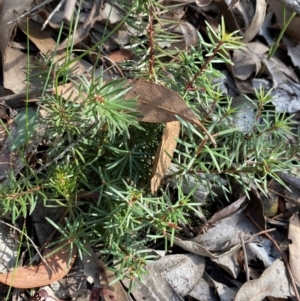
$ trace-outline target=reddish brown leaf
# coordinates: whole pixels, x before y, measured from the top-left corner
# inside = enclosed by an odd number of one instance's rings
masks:
[[[143,80],[137,79],[133,80],[129,80],[128,85],[132,88],[127,94],[125,98],[128,99],[133,99],[137,97],[138,106],[137,109],[141,112],[143,116],[140,120],[145,122],[158,123],[164,123],[173,121],[177,121],[175,115],[177,115],[184,119],[198,125],[199,120],[192,110],[187,106],[185,102],[179,94],[163,86]]]
[[[43,260],[39,265],[35,266],[28,266],[20,267],[8,273],[4,274],[0,274],[0,282],[4,283],[4,284],[18,288],[25,289],[44,286],[52,283],[64,277],[68,272],[72,266],[75,260],[77,252],[77,248],[73,246],[72,254],[70,254],[70,246],[67,245],[54,254]],[[53,250],[47,250],[44,255],[50,254]],[[69,265],[68,264],[70,255],[71,255],[71,259]]]

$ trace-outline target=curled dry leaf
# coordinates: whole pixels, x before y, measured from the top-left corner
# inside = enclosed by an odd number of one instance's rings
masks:
[[[39,265],[35,266],[26,266],[20,267],[8,273],[4,274],[0,274],[0,282],[10,286],[23,289],[27,289],[31,288],[44,286],[52,283],[64,277],[68,272],[72,266],[76,258],[77,250],[74,244],[73,247],[72,252],[70,252],[70,245],[66,245],[59,250],[59,251],[52,255],[44,259]],[[50,254],[53,250],[47,250],[44,255]]]
[[[255,13],[251,22],[250,26],[245,30],[244,37],[243,41],[246,43],[253,39],[254,37],[258,32],[262,26],[265,18],[266,12],[266,1],[264,0],[256,0]]]
[[[249,1],[243,0],[237,1],[233,1],[229,2],[224,0],[219,1],[215,1],[215,2],[225,19],[227,27],[232,31],[239,30],[243,37],[243,42],[247,43],[253,39],[253,38],[258,32],[262,26],[265,18],[266,10],[266,1],[264,0]],[[242,18],[242,22],[238,21]]]

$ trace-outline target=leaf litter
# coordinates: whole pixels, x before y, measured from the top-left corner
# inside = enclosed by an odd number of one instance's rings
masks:
[[[135,300],[183,300],[189,296],[195,300],[263,300],[267,298],[288,298],[296,295],[286,267],[269,239],[263,235],[266,228],[265,206],[258,193],[252,191],[249,203],[244,196],[213,215],[203,226],[190,226],[188,230],[192,237],[178,235],[173,238],[175,245],[189,253],[168,255],[147,265],[148,274],[130,291]],[[228,76],[232,86],[228,91],[238,90],[241,94],[254,91],[255,79],[262,72],[269,71],[264,86],[273,86],[274,105],[279,112],[295,113],[299,111],[299,80],[294,68],[300,66],[297,55],[299,36],[299,17],[295,18],[287,29],[287,52],[292,62],[287,64],[287,59],[277,55],[269,61],[265,55],[272,39],[266,38],[267,46],[255,37],[259,34],[266,37],[266,31],[272,32],[274,25],[282,29],[282,3],[278,0],[272,0],[269,13],[274,15],[276,22],[273,26],[269,18],[265,18],[267,10],[265,0],[249,1],[176,1],[181,5],[174,16],[182,23],[166,30],[184,36],[182,43],[166,45],[166,47],[188,48],[197,44],[197,30],[194,24],[181,19],[192,10],[213,24],[210,14],[224,14],[228,28],[233,31],[240,30],[247,45],[246,51],[233,50],[234,66]],[[51,16],[51,10],[46,6],[29,15],[29,30],[18,18],[26,11],[30,12],[34,5],[33,1],[2,1],[0,5],[2,41],[0,49],[2,61],[4,95],[0,98],[1,119],[0,142],[0,180],[2,185],[6,185],[10,172],[17,176],[25,166],[21,150],[26,145],[27,154],[33,154],[45,133],[43,118],[48,118],[42,110],[35,107],[25,109],[26,69],[28,58],[25,46],[17,43],[16,38],[21,34],[17,28],[27,35],[36,48],[29,57],[31,63],[37,53],[47,54],[55,50],[56,42],[52,37],[62,20],[70,21],[70,10],[65,16],[60,9]],[[117,280],[112,287],[107,286],[116,275],[106,270],[91,249],[90,257],[79,260],[74,247],[70,262],[69,250],[67,246],[44,260],[51,265],[51,270],[42,263],[35,266],[23,266],[1,274],[0,281],[18,288],[38,288],[59,280],[62,284],[66,275],[66,296],[79,301],[81,289],[87,293],[83,300],[97,301],[101,293],[105,300],[131,300]],[[166,123],[154,160],[151,188],[153,193],[158,190],[166,175],[171,186],[172,178],[168,173],[172,167],[171,162],[179,135],[179,123],[177,116],[198,126],[215,145],[215,140],[177,93],[160,85],[138,79],[128,79],[127,84],[132,87],[125,98],[137,98],[138,109],[141,113],[140,122]],[[121,21],[121,8],[115,3],[97,0],[84,2],[86,12],[80,12],[82,18],[79,26],[71,37],[78,48],[88,36],[94,44],[103,33],[103,25],[108,21],[110,30],[120,26],[107,43],[108,57],[113,66],[133,58],[132,52],[119,46],[129,44],[129,33],[136,29],[118,25]],[[291,187],[278,196],[286,200],[286,211],[294,214],[289,218],[277,210],[289,230],[288,237],[289,264],[295,282],[299,285],[299,219],[298,215],[299,201],[299,177],[283,173],[278,176]],[[252,113],[254,109],[244,98],[227,92],[238,99],[234,124],[245,134],[250,132],[254,118]],[[52,91],[71,101],[80,103],[84,95],[76,90],[73,81]],[[198,183],[197,191],[193,191],[194,184],[186,188],[185,193],[199,193],[199,204],[209,197],[209,190],[200,189],[199,178],[204,175],[193,175],[188,179],[193,183]],[[1,251],[2,264],[9,268],[16,249],[12,247],[12,251]],[[29,124],[34,130],[34,135],[28,139],[24,134],[25,120],[29,115]],[[88,73],[87,62],[83,62],[74,74]],[[277,230],[269,233],[276,240],[284,242],[281,232]],[[93,288],[89,290],[82,284],[90,277]],[[64,50],[68,45],[66,40],[60,43],[58,50]],[[209,271],[218,268],[221,272],[218,278]],[[8,247],[8,241],[1,240],[1,250]],[[40,93],[32,95],[33,103],[39,100]],[[246,271],[252,280],[245,281],[242,276]],[[263,262],[264,270],[258,270],[258,261]],[[57,60],[64,56],[63,51],[57,53]],[[6,237],[5,230],[1,228],[1,235]],[[47,24],[46,31],[39,30]],[[42,214],[46,214],[45,209],[39,209]],[[245,267],[244,257],[249,259]],[[125,279],[122,284],[129,286]],[[205,179],[211,179],[205,174]]]

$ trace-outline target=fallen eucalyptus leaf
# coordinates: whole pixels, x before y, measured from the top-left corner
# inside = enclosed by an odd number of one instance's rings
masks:
[[[214,145],[216,145],[215,140],[199,121],[197,117],[194,113],[186,104],[182,97],[177,93],[163,86],[143,80],[137,79],[132,80],[128,80],[127,85],[132,87],[125,97],[125,99],[132,99],[137,98],[137,110],[141,112],[142,116],[139,120],[145,122],[160,123],[164,123],[173,121],[177,121],[176,114],[183,119],[196,125],[207,135]]]
[[[250,134],[253,130],[254,124],[255,126],[257,112],[256,111],[256,107],[254,103],[243,95],[239,95],[239,96],[233,98],[233,99],[231,107],[235,109],[236,110],[232,115],[230,118],[232,122],[238,130],[244,134]]]
[[[29,38],[43,54],[46,54],[51,50],[55,49],[56,43],[54,39],[52,39],[50,31],[41,31],[41,26],[31,20],[27,22],[26,21],[18,24],[18,26]]]
[[[167,256],[147,265],[147,269],[148,273],[144,275],[142,281],[136,280],[131,291],[132,294],[137,301],[147,300],[148,301],[179,301],[183,300],[182,297],[186,296],[191,292],[202,277],[205,267],[205,260],[203,257],[192,254],[180,254]],[[127,287],[130,283],[129,279],[124,279],[123,282]]]
[[[8,23],[14,20],[17,16],[22,14],[25,10],[29,10],[34,4],[34,0],[21,0],[23,1],[15,0],[8,1],[1,1],[0,6],[0,22],[1,38],[0,49],[3,67],[7,64],[6,59],[6,52],[8,48],[9,43],[10,43],[13,31],[16,25],[16,22]]]
[[[239,290],[236,296],[235,301],[261,301],[266,297],[285,298],[290,297],[295,295],[289,283],[289,279],[288,279],[285,266],[283,262],[278,258],[271,266],[264,271],[262,275],[258,279],[246,282]]]
[[[54,254],[44,259],[39,265],[35,266],[25,266],[17,268],[10,272],[5,274],[0,274],[0,282],[10,286],[23,289],[27,289],[31,288],[44,286],[49,284],[62,278],[66,275],[72,266],[75,260],[77,252],[77,248],[73,245],[72,253],[70,253],[70,246],[66,245]],[[43,256],[49,254],[54,250],[47,250]],[[71,255],[70,261],[68,260]]]
[[[25,72],[22,68],[26,66],[28,61],[28,57],[27,54],[18,49],[10,47],[6,52],[5,62],[3,66],[3,86],[7,89],[11,90],[15,93],[19,93],[24,91],[26,87],[26,76]]]
[[[211,279],[214,285],[218,295],[220,299],[220,301],[229,301],[234,300],[234,298],[236,295],[236,289],[228,287],[228,286],[222,283],[218,282],[213,279]]]

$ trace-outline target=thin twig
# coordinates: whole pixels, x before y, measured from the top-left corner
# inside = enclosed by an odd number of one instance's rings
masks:
[[[262,234],[273,232],[277,230],[275,228],[271,228],[271,229],[264,230],[257,233],[251,236],[251,240],[252,239],[257,236],[264,235]]]
[[[41,31],[44,30],[47,25],[50,21],[53,16],[60,8],[65,1],[66,0],[61,0],[54,9],[49,15],[47,19],[43,24],[42,29],[41,27]]]

